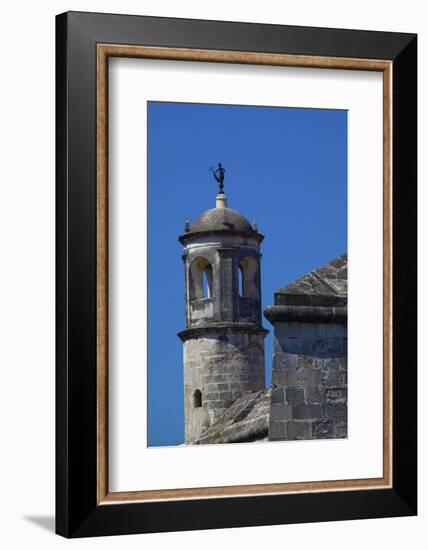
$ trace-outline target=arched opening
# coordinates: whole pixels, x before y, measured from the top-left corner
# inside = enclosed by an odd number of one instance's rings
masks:
[[[198,389],[194,391],[193,398],[193,402],[194,408],[198,408],[202,407],[202,394],[200,390]]]
[[[201,299],[213,298],[213,270],[211,265],[208,260],[202,257],[196,257],[191,263],[189,269],[189,297],[190,301]]]
[[[211,298],[212,296],[213,274],[212,268],[210,264],[209,264],[204,268],[203,275],[203,286],[202,284],[203,290],[203,298]]]
[[[253,299],[254,300],[260,300],[259,287],[259,281],[258,262],[257,258],[250,256],[244,258],[240,261],[239,272],[240,283],[239,290],[240,296]]]
[[[240,296],[244,296],[243,274],[243,272],[242,267],[240,264],[238,271],[238,292]]]

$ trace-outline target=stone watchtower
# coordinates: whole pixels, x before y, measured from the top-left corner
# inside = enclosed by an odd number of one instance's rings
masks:
[[[191,443],[217,420],[222,413],[238,398],[246,393],[261,390],[265,387],[264,338],[268,332],[261,325],[260,247],[263,237],[240,213],[227,207],[227,196],[220,192],[216,198],[216,207],[205,212],[190,227],[186,223],[186,233],[178,238],[184,247],[186,329],[178,334],[183,342],[184,352],[184,379],[185,443]]]

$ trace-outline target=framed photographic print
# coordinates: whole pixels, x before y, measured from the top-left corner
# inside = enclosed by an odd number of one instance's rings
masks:
[[[57,17],[57,533],[73,537],[414,515],[416,511],[416,35],[408,34],[69,12]]]

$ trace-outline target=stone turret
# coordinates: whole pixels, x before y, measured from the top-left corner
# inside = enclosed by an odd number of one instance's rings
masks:
[[[248,221],[242,214],[228,207],[227,196],[220,192],[216,198],[216,206],[202,214],[192,225],[186,224],[186,233],[178,238],[184,247],[186,328],[177,335],[183,340],[184,356],[185,442],[192,443],[206,430],[213,425],[222,413],[238,398],[263,389],[265,384],[264,347],[264,338],[268,332],[261,325],[260,244],[264,237]]]

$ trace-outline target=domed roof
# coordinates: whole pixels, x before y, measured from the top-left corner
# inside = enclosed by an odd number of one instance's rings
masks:
[[[247,219],[237,211],[226,207],[214,208],[207,211],[197,218],[197,220],[190,226],[190,232],[197,232],[217,230],[253,231],[253,229]]]

